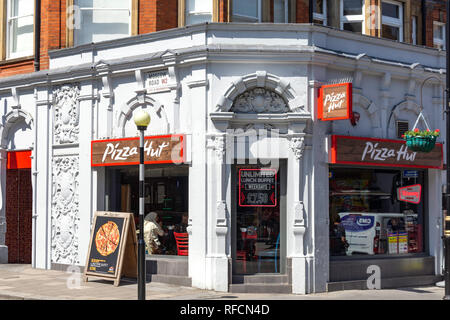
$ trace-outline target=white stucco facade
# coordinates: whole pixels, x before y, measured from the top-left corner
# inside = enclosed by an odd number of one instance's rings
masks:
[[[32,149],[33,211],[33,267],[49,269],[55,264],[85,266],[93,212],[108,209],[105,200],[105,168],[91,168],[91,141],[112,138],[136,137],[138,133],[132,119],[133,112],[145,107],[153,119],[145,135],[168,134],[185,134],[188,142],[186,148],[189,171],[189,273],[194,287],[227,292],[231,281],[232,227],[231,152],[226,137],[227,129],[256,130],[260,129],[279,130],[280,135],[272,139],[261,137],[252,144],[243,146],[259,159],[285,160],[287,165],[285,219],[285,255],[290,262],[292,293],[301,294],[325,291],[329,277],[328,154],[327,136],[331,134],[396,139],[395,120],[400,119],[413,124],[417,118],[420,101],[420,85],[430,74],[444,81],[445,54],[441,51],[309,25],[271,24],[204,24],[195,26],[50,52],[50,70],[0,80],[0,92],[2,121],[0,125],[1,144],[0,251],[4,242],[4,179],[6,151]],[[348,120],[324,122],[317,119],[317,90],[321,84],[348,79],[353,83],[353,110],[361,114],[358,126],[352,126]],[[427,254],[435,258],[435,275],[441,274],[441,192],[443,176],[440,170],[428,169]],[[441,142],[445,136],[445,121],[442,115],[442,87],[433,79],[423,87],[424,115],[432,128],[441,130]],[[235,109],[237,96],[256,88],[276,93],[272,99],[283,98],[285,109],[277,109],[272,102],[262,113]],[[167,69],[170,79],[165,91],[148,94],[147,73]]]

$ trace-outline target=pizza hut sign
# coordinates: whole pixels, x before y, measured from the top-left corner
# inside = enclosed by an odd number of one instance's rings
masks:
[[[318,104],[318,119],[325,121],[335,120],[350,119],[352,115],[352,83],[343,83],[341,84],[325,85],[321,87],[319,91]]]
[[[139,163],[139,138],[126,138],[122,139],[115,139],[92,141],[91,150],[92,148],[91,163],[92,166],[134,165]],[[184,162],[184,135],[167,135],[163,136],[149,136],[144,138],[144,164],[180,163]]]
[[[361,165],[400,167],[423,168],[428,168],[443,169],[443,147],[441,143],[437,143],[432,151],[428,153],[421,152],[417,152],[409,150],[404,140],[396,140],[348,136],[332,135],[330,138],[331,146],[329,154],[329,163],[336,164]]]

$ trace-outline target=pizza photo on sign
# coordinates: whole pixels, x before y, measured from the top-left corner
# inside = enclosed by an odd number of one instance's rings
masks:
[[[99,254],[103,256],[107,256],[115,252],[119,244],[120,237],[120,233],[117,224],[111,221],[109,221],[102,225],[99,229],[96,234],[95,241],[96,248]]]

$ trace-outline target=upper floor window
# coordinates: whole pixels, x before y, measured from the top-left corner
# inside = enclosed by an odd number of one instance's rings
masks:
[[[340,2],[341,22],[340,20],[341,29],[355,32],[359,33],[363,33],[364,15],[364,0],[341,0]]]
[[[248,0],[244,1],[240,0],[234,0],[232,4],[232,22],[262,22],[262,0]]]
[[[274,6],[273,10],[274,14],[273,21],[275,23],[288,23],[289,21],[289,0],[274,0]]]
[[[382,1],[382,37],[385,38],[399,41],[403,41],[403,10],[402,3],[394,1]]]
[[[248,23],[261,22],[287,23],[291,20],[290,17],[292,11],[293,13],[292,5],[293,5],[291,0],[275,0],[271,1],[257,0],[232,0],[231,6],[232,8],[231,21],[234,22],[250,22]]]
[[[186,25],[188,25],[206,22],[212,22],[213,6],[212,8],[213,3],[212,0],[186,0],[186,10],[185,14],[186,20]]]
[[[131,12],[132,0],[74,0],[74,6],[79,11],[78,15],[80,19],[74,29],[74,44],[77,45],[114,39],[131,35]]]
[[[446,41],[445,34],[445,24],[440,22],[434,21],[433,24],[433,44],[435,48],[445,49],[446,48],[445,39]]]
[[[326,4],[326,0],[313,0],[313,22],[317,24],[326,25],[327,25],[327,19]]]
[[[34,50],[34,0],[8,0],[7,3],[6,32],[6,50],[7,58],[14,58],[32,55]]]

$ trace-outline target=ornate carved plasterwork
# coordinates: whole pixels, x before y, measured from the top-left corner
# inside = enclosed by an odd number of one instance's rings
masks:
[[[278,94],[265,88],[254,88],[243,93],[236,98],[232,107],[230,111],[238,113],[283,113],[290,112],[290,110],[283,98]]]
[[[54,113],[54,143],[59,144],[76,143],[78,142],[79,128],[79,104],[78,99],[80,91],[77,85],[64,85],[54,90],[53,94],[54,100],[53,99]]]
[[[52,214],[51,218],[52,232],[51,246],[52,248],[52,262],[64,264],[80,264],[78,252],[79,247],[78,238],[78,228],[80,219],[79,214],[79,196],[78,187],[79,161],[78,157],[67,156],[53,158],[53,164],[52,179],[53,183],[52,202]]]
[[[296,160],[300,160],[302,158],[304,149],[304,137],[295,137],[290,140],[290,147],[293,153]]]
[[[226,151],[226,137],[224,136],[218,136],[214,138],[214,150],[217,157],[220,162],[222,162],[224,158]]]
[[[224,235],[227,233],[227,221],[228,211],[227,206],[225,201],[221,200],[217,201],[216,231],[217,234]]]

